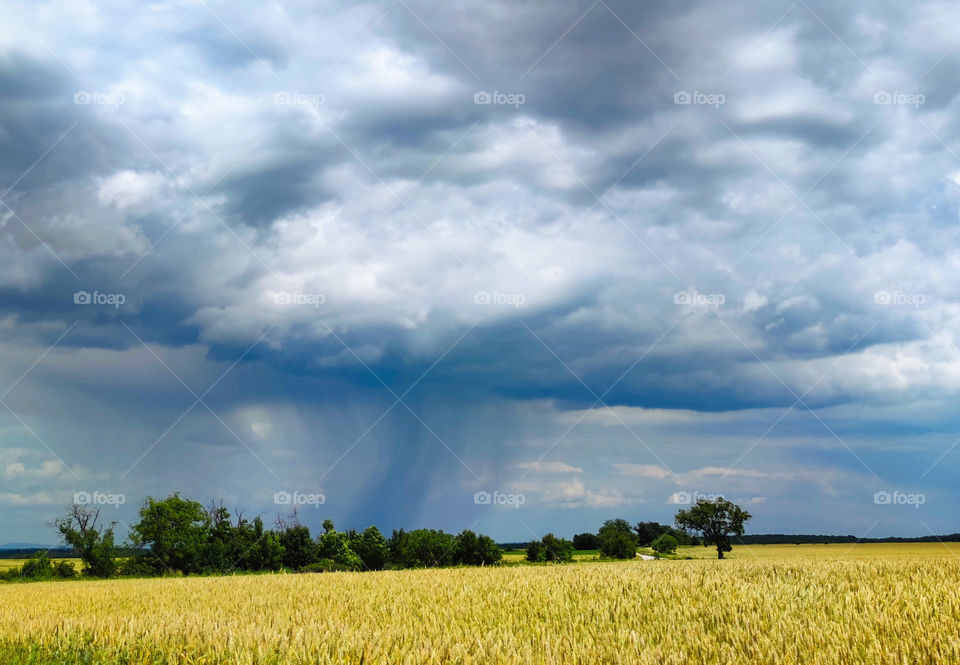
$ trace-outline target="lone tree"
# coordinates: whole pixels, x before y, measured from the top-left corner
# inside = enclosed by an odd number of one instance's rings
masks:
[[[679,528],[693,530],[701,533],[703,546],[714,545],[717,549],[718,559],[724,559],[724,552],[731,552],[730,536],[741,536],[744,532],[744,524],[752,516],[735,504],[719,496],[716,500],[698,499],[696,504],[690,508],[679,510],[675,517],[675,523]]]

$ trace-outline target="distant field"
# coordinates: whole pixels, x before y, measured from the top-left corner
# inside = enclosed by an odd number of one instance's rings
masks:
[[[505,550],[503,558],[504,562],[517,562],[524,561],[526,555],[525,550]],[[574,553],[574,560],[588,560],[597,557],[599,551],[595,550],[576,550]]]
[[[9,568],[22,566],[26,559],[0,559],[0,571],[5,570]],[[53,562],[64,560],[73,561],[78,571],[81,569],[81,561],[77,558],[65,558],[63,559],[52,559]]]

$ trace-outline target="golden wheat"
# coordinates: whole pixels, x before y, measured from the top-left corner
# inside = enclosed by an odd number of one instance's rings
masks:
[[[0,585],[0,662],[73,663],[377,663],[538,664],[542,663],[721,664],[960,663],[960,559],[942,546],[923,546],[921,554],[895,554],[897,546],[881,546],[877,556],[863,555],[871,548],[832,545],[818,549],[806,545],[792,550],[805,555],[791,558],[770,555],[790,547],[736,548],[736,559],[661,561],[381,572],[14,584]]]

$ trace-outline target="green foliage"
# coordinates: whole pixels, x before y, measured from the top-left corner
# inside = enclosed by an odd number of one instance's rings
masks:
[[[465,565],[490,565],[500,562],[502,558],[502,551],[490,537],[476,534],[470,530],[464,530],[455,538],[453,557],[455,563]]]
[[[32,555],[23,565],[20,570],[20,577],[28,579],[49,579],[53,577],[53,566],[47,550],[39,550]]]
[[[63,560],[53,563],[53,575],[58,578],[63,578],[65,579],[74,577],[78,574],[73,562]]]
[[[676,538],[668,533],[664,533],[655,540],[651,546],[653,550],[659,554],[674,554],[678,545]]]
[[[387,542],[376,526],[370,526],[360,534],[351,539],[350,544],[351,549],[359,556],[365,569],[370,570],[380,570],[384,568],[390,552]]]
[[[317,547],[312,538],[308,527],[297,524],[284,527],[278,534],[279,543],[283,551],[281,560],[284,567],[295,569],[299,569],[316,560],[317,556]]]
[[[199,502],[179,498],[177,493],[159,501],[149,496],[139,511],[140,521],[132,526],[130,537],[135,546],[148,548],[149,554],[142,555],[149,564],[155,562],[163,569],[188,574],[201,572],[206,558],[208,562],[212,557],[205,552],[205,547],[211,536],[211,517]]]
[[[538,540],[533,540],[528,545],[526,549],[526,560],[530,562],[540,562],[545,561],[545,554],[542,542]]]
[[[351,536],[344,532],[340,532],[335,529],[332,521],[328,519],[323,524],[325,532],[317,538],[317,551],[320,559],[330,559],[348,570],[360,570],[364,568],[364,562],[350,547]]]
[[[300,569],[300,572],[307,573],[321,573],[328,572],[349,571],[351,569],[328,558],[323,558],[316,562],[307,565]]]
[[[290,519],[278,518],[276,530],[266,530],[260,516],[248,521],[239,508],[234,517],[221,502],[214,501],[207,509],[197,502],[173,494],[163,499],[147,498],[139,510],[139,520],[130,530],[130,556],[121,559],[119,550],[114,543],[113,527],[104,528],[97,526],[99,511],[83,505],[72,505],[65,516],[53,523],[65,542],[79,551],[84,563],[83,574],[100,577],[211,574],[223,574],[238,571],[278,571],[285,568],[298,571],[337,570],[350,571],[458,565],[490,565],[502,561],[502,551],[490,537],[465,530],[456,536],[437,530],[395,531],[387,540],[374,525],[362,531],[337,531],[332,520],[323,520],[323,532],[314,540],[308,527],[300,524],[295,511]],[[40,579],[75,576],[78,572],[72,563],[52,563],[46,553],[39,553],[25,565],[26,573],[20,569],[0,572],[0,579]],[[549,551],[551,560],[563,560],[569,543],[556,538]]]
[[[656,522],[640,522],[634,526],[634,530],[637,535],[637,541],[639,546],[649,546],[658,538],[664,534],[668,534],[674,537],[677,541],[678,545],[689,545],[693,544],[692,540],[689,534],[682,530],[674,527]]]
[[[552,534],[547,534],[540,540],[534,540],[529,543],[526,550],[526,560],[532,562],[553,562],[562,563],[572,561],[574,548],[572,541],[556,537]]]
[[[562,538],[558,538],[552,534],[546,534],[541,541],[543,547],[544,561],[562,563],[572,561],[574,548],[572,542]]]
[[[605,556],[623,559],[633,559],[636,555],[637,537],[629,523],[622,519],[612,519],[604,522],[598,533],[598,549]]]
[[[444,566],[453,564],[454,536],[446,533],[441,530],[425,529],[418,529],[405,533],[399,553],[399,557],[395,561],[396,565],[403,568],[415,568]]]
[[[592,533],[583,533],[574,535],[572,542],[575,550],[594,550],[599,549],[599,543],[597,535]]]
[[[53,523],[63,541],[77,551],[84,565],[83,571],[85,575],[104,578],[113,576],[116,571],[118,550],[115,545],[113,526],[105,528],[98,525],[99,517],[99,509],[73,503],[68,507],[67,512]]]
[[[716,500],[698,499],[697,503],[688,509],[682,509],[677,512],[675,520],[678,527],[696,531],[701,534],[704,546],[715,545],[719,559],[723,559],[723,553],[731,551],[730,537],[743,535],[745,522],[751,518],[750,514],[735,504],[719,496]]]

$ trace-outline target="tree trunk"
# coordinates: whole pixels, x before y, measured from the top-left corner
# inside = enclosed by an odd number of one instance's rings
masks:
[[[719,559],[724,559],[724,556],[723,551],[720,545],[717,545],[718,560]]]

